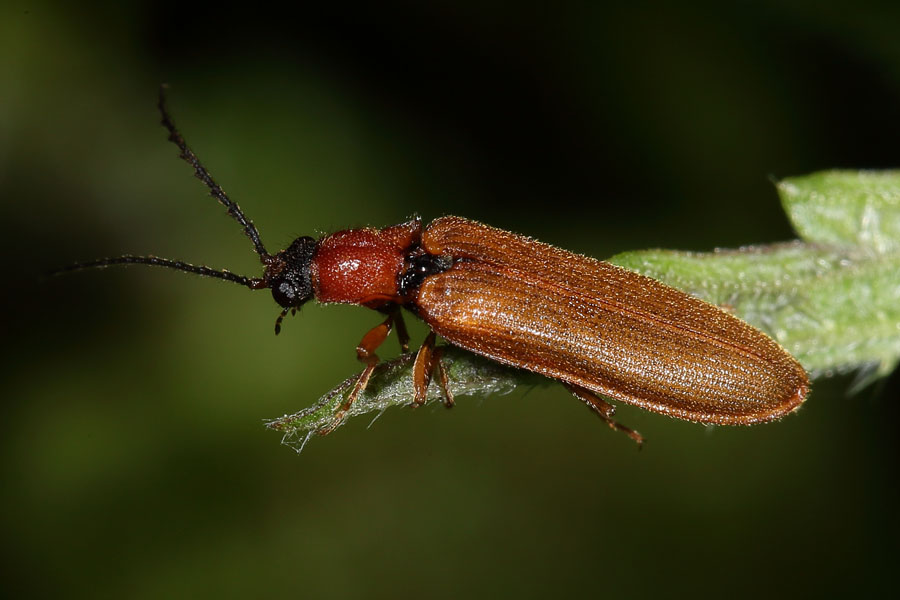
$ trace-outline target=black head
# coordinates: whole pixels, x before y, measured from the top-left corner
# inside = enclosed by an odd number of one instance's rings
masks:
[[[310,272],[311,264],[318,244],[312,237],[305,237],[296,238],[288,248],[271,257],[266,267],[263,279],[266,287],[271,289],[272,296],[279,305],[285,309],[296,309],[312,298],[314,294]]]

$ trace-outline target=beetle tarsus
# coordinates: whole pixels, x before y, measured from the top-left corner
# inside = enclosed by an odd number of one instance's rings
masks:
[[[373,372],[378,362],[377,356],[373,354],[375,360],[368,364],[357,379],[352,390],[335,414],[331,423],[325,428],[316,432],[320,435],[327,435],[336,429],[345,419],[351,407],[361,392],[364,391]]]
[[[336,411],[332,417],[332,421],[328,425],[314,431],[316,435],[325,436],[332,432],[343,423],[347,412],[342,410],[344,403],[342,403],[338,411]],[[345,380],[331,391],[326,397],[324,401],[327,403],[331,402],[335,397],[341,395],[349,388],[355,385],[360,376],[351,376]]]

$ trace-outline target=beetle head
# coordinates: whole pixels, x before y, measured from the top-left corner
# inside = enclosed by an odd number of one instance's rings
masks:
[[[288,248],[269,258],[267,262],[263,279],[264,287],[270,288],[274,300],[283,308],[287,310],[298,308],[312,298],[314,294],[311,277],[311,264],[318,244],[312,237],[301,237],[294,240]]]

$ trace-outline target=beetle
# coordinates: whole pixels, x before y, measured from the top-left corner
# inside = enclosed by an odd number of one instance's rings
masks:
[[[410,342],[400,309],[407,309],[432,329],[416,355],[413,371],[415,405],[423,404],[432,375],[437,371],[449,407],[453,402],[435,336],[471,352],[557,380],[613,428],[642,443],[641,434],[613,420],[614,408],[603,396],[680,419],[709,424],[745,425],[774,421],[799,407],[810,391],[804,368],[774,340],[725,310],[652,279],[607,263],[460,217],[444,216],[425,226],[419,217],[390,227],[349,229],[320,237],[298,237],[284,251],[268,253],[255,226],[217,184],[186,143],[167,111],[163,86],[158,102],[163,124],[185,160],[249,238],[264,267],[262,276],[254,278],[170,259],[128,255],[75,264],[62,271],[127,264],[159,266],[229,281],[255,290],[268,289],[281,309],[274,326],[277,335],[285,317],[309,301],[360,305],[384,313],[385,319],[363,336],[355,352],[365,366],[328,431],[338,424],[367,384],[379,360],[376,351],[394,328],[405,353]]]

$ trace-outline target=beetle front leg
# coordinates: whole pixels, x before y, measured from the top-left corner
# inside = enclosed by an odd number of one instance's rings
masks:
[[[396,317],[396,313],[390,313],[384,322],[375,327],[365,334],[356,349],[357,359],[367,366],[360,375],[354,387],[342,407],[344,413],[351,406],[361,392],[365,390],[374,368],[380,360],[375,352],[385,340],[391,331]]]
[[[623,425],[613,420],[612,417],[615,413],[615,407],[588,389],[567,383],[563,383],[567,390],[583,402],[602,419],[605,421],[610,428],[624,433],[638,444],[640,448],[643,444],[643,437],[638,432]]]
[[[334,416],[332,423],[324,429],[319,431],[319,435],[327,435],[338,427],[361,392],[365,390],[373,372],[380,359],[375,352],[385,340],[390,333],[398,313],[392,311],[385,320],[365,334],[356,349],[357,358],[366,365],[358,377],[351,391]]]

